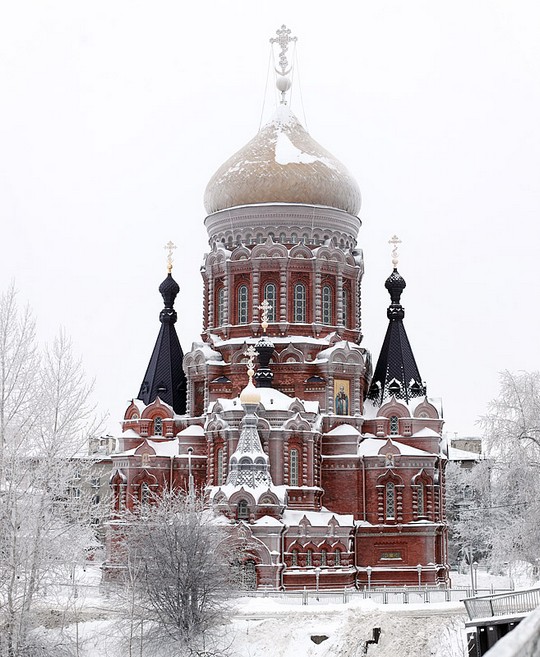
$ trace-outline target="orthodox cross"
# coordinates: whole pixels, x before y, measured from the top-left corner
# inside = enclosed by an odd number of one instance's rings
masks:
[[[392,263],[394,268],[397,268],[398,260],[398,256],[397,245],[402,243],[402,241],[395,235],[387,242],[392,245],[393,245],[392,254]]]
[[[268,313],[271,306],[270,302],[265,298],[261,304],[260,303],[259,309],[262,310],[262,321],[261,326],[265,334],[268,327]]]
[[[297,41],[297,37],[290,37],[291,30],[284,25],[276,31],[277,37],[271,38],[270,43],[277,43],[281,50],[279,56],[279,65],[281,69],[281,74],[286,75],[289,71],[287,70],[288,62],[286,54],[287,52],[289,43]]]
[[[254,366],[255,358],[257,355],[257,351],[251,344],[246,350],[243,355],[247,357],[247,371],[250,383],[254,373]]]
[[[168,273],[171,273],[173,265],[173,257],[172,259],[173,251],[177,248],[176,246],[173,242],[169,240],[169,241],[164,247],[164,249],[168,251],[167,258],[167,267]]]

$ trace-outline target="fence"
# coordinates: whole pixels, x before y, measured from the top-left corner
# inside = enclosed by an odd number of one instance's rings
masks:
[[[320,590],[306,589],[298,591],[243,591],[238,594],[251,597],[269,597],[280,600],[289,604],[312,605],[335,604],[344,604],[361,599],[370,599],[377,603],[384,604],[421,604],[462,601],[472,596],[474,592],[469,588],[447,588],[402,586],[404,587],[373,587],[360,590],[347,588],[336,590]],[[476,594],[484,593],[493,595],[498,591],[508,591],[504,589],[497,589],[477,589]]]

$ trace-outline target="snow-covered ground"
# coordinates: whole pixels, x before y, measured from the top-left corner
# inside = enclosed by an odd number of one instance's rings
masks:
[[[355,595],[349,603],[317,603],[311,598],[307,606],[282,598],[271,597],[243,598],[235,600],[232,621],[226,632],[225,643],[230,644],[230,657],[359,657],[363,655],[370,657],[462,657],[466,655],[464,624],[466,615],[463,604],[459,602],[423,604],[379,604]],[[45,607],[43,612],[44,626],[41,630],[60,643],[79,641],[79,657],[127,657],[127,637],[132,630],[132,657],[155,657],[156,653],[150,649],[141,653],[138,627],[133,628],[123,616],[116,596],[100,593],[98,587],[100,572],[96,565],[77,575],[77,597],[72,597],[71,610],[61,618]],[[478,570],[478,588],[509,588],[509,576],[494,576]],[[470,586],[469,574],[452,573],[453,586]],[[365,642],[373,638],[373,628],[381,628],[378,644]],[[74,594],[73,587],[67,586],[61,592]],[[328,637],[316,644],[311,637]],[[48,599],[55,605],[50,591]],[[531,582],[523,581],[518,584],[526,585]]]

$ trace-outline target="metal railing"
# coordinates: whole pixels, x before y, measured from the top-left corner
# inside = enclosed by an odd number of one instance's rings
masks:
[[[239,591],[239,595],[250,597],[266,597],[282,601],[288,604],[299,604],[304,605],[345,604],[358,599],[370,599],[377,603],[384,604],[422,604],[463,601],[473,595],[472,589],[464,587],[457,588],[405,586],[399,587],[372,587],[359,590],[351,588],[328,590],[305,589],[294,591],[259,590],[255,591]],[[505,595],[508,589],[479,589],[476,593],[494,594],[498,591],[505,591],[500,595]]]
[[[528,613],[540,606],[540,588],[533,588],[529,589],[493,595],[483,596],[466,599],[464,601],[465,606],[470,619],[513,616]]]

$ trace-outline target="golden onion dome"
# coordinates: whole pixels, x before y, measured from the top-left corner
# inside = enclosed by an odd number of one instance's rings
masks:
[[[269,203],[293,203],[326,206],[342,210],[354,216],[359,213],[361,202],[360,190],[356,182],[344,165],[313,139],[286,105],[281,105],[273,119],[260,130],[257,135],[223,164],[210,179],[205,192],[204,203],[208,214],[236,206]]]

